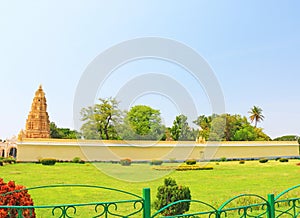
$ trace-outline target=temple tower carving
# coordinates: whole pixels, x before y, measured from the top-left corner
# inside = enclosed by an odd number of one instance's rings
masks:
[[[38,89],[35,93],[31,107],[31,110],[26,121],[25,139],[26,138],[50,138],[50,124],[49,117],[47,111],[46,97],[41,85],[40,85]]]

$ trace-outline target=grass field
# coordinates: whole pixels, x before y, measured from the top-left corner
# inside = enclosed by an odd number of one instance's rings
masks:
[[[80,164],[68,163],[58,163],[53,166],[45,166],[40,164],[30,163],[22,163],[7,165],[0,167],[0,177],[6,181],[13,180],[17,183],[29,187],[52,184],[84,184],[104,186],[125,190],[142,196],[142,190],[145,186],[151,188],[151,199],[155,199],[157,187],[163,183],[163,179],[168,176],[175,178],[178,184],[184,185],[190,188],[193,199],[201,200],[216,206],[220,206],[223,202],[236,195],[243,193],[252,193],[267,197],[267,193],[272,193],[277,194],[292,186],[296,185],[300,183],[300,166],[295,165],[300,160],[291,160],[285,164],[278,161],[273,160],[266,163],[260,163],[257,161],[246,161],[244,165],[237,162],[208,163],[214,167],[214,170],[190,171],[177,171],[169,172],[153,170],[149,164],[133,164],[127,168],[118,164],[102,163],[91,164],[93,163]],[[126,198],[117,193],[103,193],[95,195],[95,192],[88,192],[79,189],[70,191],[56,190],[46,190],[46,192],[34,191],[30,193],[36,205],[54,204],[63,203],[85,203],[93,201],[108,201]],[[127,179],[132,177],[131,181],[125,181],[120,179]],[[119,179],[115,179],[116,174]],[[156,179],[151,181],[151,177]]]

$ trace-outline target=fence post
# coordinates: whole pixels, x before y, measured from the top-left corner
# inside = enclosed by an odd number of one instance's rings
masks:
[[[144,188],[143,191],[144,207],[143,218],[150,218],[151,216],[151,201],[150,192],[150,188]]]
[[[274,194],[268,194],[268,204],[269,202],[268,211],[268,218],[275,218],[275,201]]]

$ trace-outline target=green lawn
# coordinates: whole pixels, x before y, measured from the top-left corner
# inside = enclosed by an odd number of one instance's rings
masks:
[[[232,162],[208,163],[214,166],[214,170],[190,171],[175,171],[169,172],[153,170],[149,164],[135,164],[125,167],[118,164],[102,163],[93,164],[91,163],[82,164],[66,163],[58,163],[53,166],[45,166],[40,164],[28,163],[23,163],[8,165],[0,167],[0,176],[7,182],[12,179],[18,184],[28,187],[53,184],[84,184],[104,186],[125,190],[140,195],[144,187],[151,187],[151,199],[155,199],[156,191],[157,187],[163,183],[164,177],[169,176],[175,178],[178,184],[189,186],[192,194],[192,199],[201,200],[219,207],[226,200],[236,195],[243,193],[252,193],[267,197],[267,193],[272,193],[277,194],[292,186],[296,185],[300,183],[300,166],[295,165],[300,160],[291,160],[287,163],[283,163],[274,160],[263,164],[256,161],[246,161],[245,165],[237,162]],[[94,201],[105,201],[127,198],[117,193],[105,193],[103,192],[95,194],[95,191],[75,190],[62,190],[53,189],[42,191],[38,190],[30,192],[36,205],[54,204],[63,203],[84,203]]]

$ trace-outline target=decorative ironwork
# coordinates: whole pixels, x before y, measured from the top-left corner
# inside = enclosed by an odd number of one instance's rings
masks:
[[[268,200],[258,195],[252,194],[242,194],[237,196],[236,196],[228,200],[224,203],[221,206],[218,210],[220,215],[220,217],[233,217],[231,216],[242,218],[254,217],[257,218],[263,218],[267,215],[270,208]],[[241,199],[246,199],[244,198],[251,199],[252,203],[251,202],[247,204],[241,203],[241,205],[239,206],[232,207],[226,208],[229,204],[235,201],[237,201]],[[238,203],[235,204],[239,204],[239,201]]]
[[[150,217],[152,218],[157,217],[171,218],[169,217],[179,217],[196,218],[201,216],[202,215],[206,215],[210,218],[218,218],[218,211],[216,208],[209,204],[202,201],[196,200],[181,200],[174,202],[167,205],[159,210],[154,214]],[[208,209],[200,212],[195,212],[191,213],[183,214],[168,216],[161,216],[160,214],[164,211],[173,206],[185,202],[196,203],[203,206],[207,208]]]
[[[300,184],[295,186],[294,186],[282,192],[278,195],[275,198],[275,217],[277,218],[281,217],[294,218],[300,217],[300,197],[298,192],[297,195],[299,196],[295,197],[289,197],[288,195],[293,191],[298,188],[300,188]],[[288,196],[284,199],[282,199],[283,196]]]
[[[44,189],[64,187],[70,187],[72,188],[77,187],[86,188],[105,189],[105,190],[118,192],[130,196],[131,200],[119,200],[111,202],[95,202],[72,204],[44,205],[24,206],[18,206],[14,205],[10,206],[6,205],[0,205],[0,209],[8,209],[8,213],[10,213],[9,211],[13,210],[17,211],[18,217],[16,218],[26,218],[23,213],[24,210],[34,211],[32,210],[36,209],[50,209],[51,213],[50,212],[49,217],[58,218],[64,218],[83,217],[87,217],[79,212],[81,208],[91,206],[95,209],[90,211],[94,213],[93,218],[100,217],[118,217],[129,218],[140,213],[140,217],[142,217],[145,203],[145,199],[135,194],[125,191],[117,189],[99,186],[89,185],[74,185],[72,184],[68,185],[57,185],[41,186],[8,192],[1,195],[7,195],[26,190],[27,191],[39,189]],[[119,208],[122,205],[128,209],[130,204],[131,206],[129,211],[120,211]]]
[[[144,188],[142,197],[132,193],[117,189],[99,186],[87,185],[60,185],[42,186],[8,192],[0,195],[0,197],[10,194],[27,190],[44,189],[62,187],[76,187],[102,189],[123,193],[131,198],[128,200],[121,200],[102,202],[94,202],[73,204],[41,205],[28,206],[6,205],[0,205],[0,210],[3,209],[7,210],[8,216],[12,213],[17,212],[17,218],[25,218],[27,217],[24,212],[31,214],[36,210],[50,210],[49,217],[58,218],[91,217],[95,218],[102,217],[108,218],[113,217],[132,218],[136,217],[151,218],[156,218],[160,217],[169,218],[173,217],[176,218],[228,218],[288,218],[300,218],[300,192],[295,193],[296,196],[291,197],[291,192],[300,187],[300,184],[290,188],[274,197],[274,194],[269,194],[267,199],[255,194],[244,194],[236,196],[228,200],[218,208],[215,207],[205,202],[197,200],[182,200],[174,202],[160,209],[151,216],[150,188]],[[185,202],[193,203],[193,209],[185,214],[171,215],[165,216],[161,215],[163,211],[173,206]],[[88,217],[87,216],[81,212],[84,207],[90,209]],[[249,201],[242,200],[247,198],[251,200]]]

